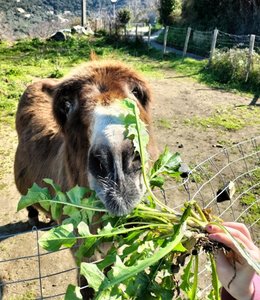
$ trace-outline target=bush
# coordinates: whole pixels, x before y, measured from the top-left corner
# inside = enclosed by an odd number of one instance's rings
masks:
[[[234,49],[222,50],[218,50],[216,51],[211,64],[209,67],[209,70],[216,80],[221,83],[236,83],[246,87],[246,90],[259,91],[260,81],[260,55],[256,53],[253,54],[253,61],[250,73],[246,82],[247,67],[248,63],[248,49],[242,49],[232,48]]]
[[[131,14],[130,10],[123,8],[124,9],[120,9],[117,13],[117,15],[116,20],[119,24],[124,25],[128,24],[131,18]]]

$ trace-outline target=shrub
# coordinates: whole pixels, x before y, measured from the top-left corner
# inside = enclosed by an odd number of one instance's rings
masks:
[[[260,82],[260,55],[256,53],[253,54],[253,60],[250,72],[247,81],[246,80],[247,69],[248,63],[248,49],[242,49],[232,48],[234,49],[222,50],[217,50],[209,67],[209,70],[218,82],[226,84],[227,83],[235,83],[247,86],[247,89],[254,91],[258,91]]]
[[[122,25],[124,25],[128,24],[131,18],[131,13],[128,9],[122,8],[124,9],[120,9],[117,13],[117,22]]]

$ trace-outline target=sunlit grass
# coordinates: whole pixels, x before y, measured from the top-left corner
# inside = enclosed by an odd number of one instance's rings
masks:
[[[94,51],[100,59],[109,59],[120,60],[127,63],[144,74],[147,77],[164,78],[166,70],[170,72],[174,71],[181,76],[192,78],[205,83],[211,86],[224,89],[234,89],[245,91],[245,87],[238,84],[230,82],[227,84],[219,83],[209,71],[207,60],[196,60],[189,58],[184,59],[172,53],[163,56],[161,51],[153,49],[148,50],[147,45],[139,42],[123,42],[113,37],[100,36],[98,37],[73,37],[63,42],[43,41],[38,39],[28,40],[22,40],[15,43],[0,42],[0,53],[1,67],[0,74],[1,78],[0,85],[0,112],[1,122],[14,126],[14,117],[18,101],[23,92],[28,84],[38,79],[45,78],[59,78],[68,73],[70,69],[80,64],[89,60],[91,51]]]
[[[205,128],[218,128],[224,130],[232,131],[236,131],[251,125],[260,125],[259,115],[260,113],[260,107],[248,107],[244,106],[242,107],[234,107],[230,108],[220,109],[213,113],[211,116],[205,117],[196,116],[190,119],[184,120],[185,124],[192,126],[201,126]]]

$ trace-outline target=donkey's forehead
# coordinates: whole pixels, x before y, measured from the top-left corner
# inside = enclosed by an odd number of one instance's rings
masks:
[[[104,106],[100,105],[96,106],[92,114],[92,129],[91,144],[99,143],[108,144],[112,144],[116,145],[116,143],[123,139],[125,127],[122,120],[122,115],[124,111],[122,107],[118,101],[115,102],[108,106]]]
[[[122,64],[116,63],[112,63],[102,62],[100,63],[91,65],[85,70],[85,74],[88,74],[90,77],[98,79],[103,78],[112,78],[110,79],[116,78],[125,79],[129,78],[140,79],[140,75],[135,72],[130,68],[129,67]]]

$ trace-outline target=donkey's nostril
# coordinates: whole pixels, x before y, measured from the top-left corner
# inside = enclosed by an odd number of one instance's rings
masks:
[[[140,162],[141,164],[141,158],[139,152],[135,151],[133,159],[133,162]]]
[[[140,154],[132,149],[130,147],[127,151],[123,151],[122,156],[123,168],[123,172],[128,173],[126,174],[135,173],[137,170],[138,172],[141,168],[141,161]]]
[[[102,151],[95,151],[91,150],[89,154],[89,159],[88,157],[89,163],[89,169],[94,176],[97,177],[106,177],[108,173],[108,167],[109,169],[108,163],[108,159],[107,154]]]
[[[135,152],[133,158],[132,163],[132,167],[134,172],[137,171],[141,170],[142,166],[141,168],[141,158],[139,152]]]

